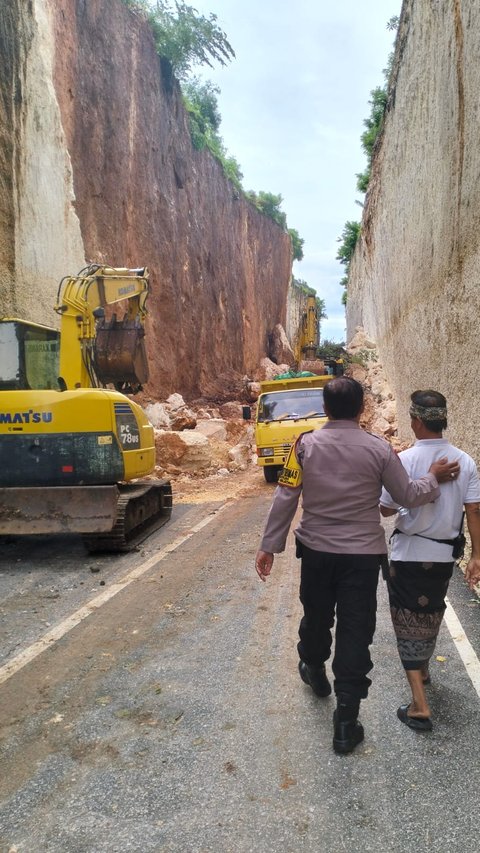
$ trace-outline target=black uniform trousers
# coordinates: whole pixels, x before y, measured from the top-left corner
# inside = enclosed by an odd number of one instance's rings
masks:
[[[310,665],[319,667],[330,657],[332,642],[332,630],[336,617],[335,646],[332,666],[335,694],[346,693],[356,699],[366,698],[371,681],[366,675],[373,667],[369,647],[372,642],[376,624],[376,595],[379,571],[384,555],[342,554],[314,551],[297,541],[297,556],[301,556],[301,573],[300,598],[304,611],[299,630],[298,651],[301,659]]]

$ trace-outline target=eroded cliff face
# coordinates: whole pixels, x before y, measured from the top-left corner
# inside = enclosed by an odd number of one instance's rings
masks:
[[[15,0],[0,10],[0,38],[5,42],[7,60],[1,82],[2,181],[0,187],[0,310],[54,325],[53,305],[60,277],[77,272],[88,260],[119,266],[149,266],[151,282],[147,342],[151,373],[148,392],[159,399],[176,390],[188,397],[234,392],[241,384],[242,375],[252,374],[268,350],[268,334],[278,322],[285,325],[292,252],[288,235],[241,198],[226,179],[219,163],[208,153],[193,150],[178,86],[158,59],[148,26],[118,0]]]
[[[477,342],[480,305],[480,154],[478,143],[480,111],[478,92],[480,85],[480,5],[474,0],[404,0],[397,41],[393,85],[384,131],[376,155],[362,223],[362,233],[351,267],[347,309],[348,339],[359,325],[376,341],[389,383],[397,399],[400,437],[412,439],[407,411],[411,391],[421,388],[435,388],[447,396],[449,404],[448,437],[480,460],[480,436],[477,426],[480,404],[477,377],[480,365]]]

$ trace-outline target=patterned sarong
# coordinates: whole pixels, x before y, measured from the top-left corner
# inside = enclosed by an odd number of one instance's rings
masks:
[[[455,563],[411,562],[391,561],[386,578],[390,604],[391,617],[397,641],[398,650],[403,667],[407,670],[425,669],[434,650],[440,626],[446,606],[445,599]]]

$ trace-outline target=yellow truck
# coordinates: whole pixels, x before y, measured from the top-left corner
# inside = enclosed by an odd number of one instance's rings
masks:
[[[328,375],[281,379],[260,383],[260,394],[258,399],[255,430],[257,462],[263,468],[265,480],[270,483],[277,482],[278,476],[284,465],[291,446],[300,434],[323,427],[327,420],[323,403],[323,387],[332,377]]]

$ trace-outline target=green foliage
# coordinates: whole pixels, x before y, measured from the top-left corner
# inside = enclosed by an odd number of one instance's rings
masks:
[[[283,199],[281,195],[263,191],[255,192],[251,190],[245,193],[247,199],[263,214],[269,217],[280,226],[283,230],[287,230],[287,222],[285,212],[280,209]]]
[[[311,296],[315,295],[318,320],[319,322],[323,319],[327,319],[326,307],[325,300],[322,298],[317,296],[315,289],[308,285],[308,283],[304,280],[296,278],[292,276],[292,286],[303,291],[306,295]]]
[[[317,292],[303,279],[298,279],[292,276],[292,286],[301,290],[307,295],[313,295]]]
[[[221,116],[218,105],[218,96],[220,93],[220,88],[210,81],[202,81],[198,77],[194,77],[182,84],[182,92],[184,103],[188,110],[194,111],[202,128],[204,133],[207,128],[215,132],[218,132],[221,122]]]
[[[365,348],[359,350],[354,354],[349,355],[349,362],[351,363],[358,364],[366,368],[367,368],[373,363],[378,362],[378,354],[373,350]]]
[[[154,37],[159,56],[170,64],[174,74],[181,82],[184,105],[188,115],[190,132],[193,146],[198,150],[208,149],[221,163],[226,176],[234,185],[236,192],[245,196],[260,212],[269,217],[290,235],[294,260],[301,260],[303,256],[303,240],[295,229],[287,229],[287,220],[285,212],[281,210],[282,196],[267,192],[245,192],[242,185],[243,176],[238,162],[235,157],[229,156],[219,132],[221,120],[217,99],[220,89],[209,81],[203,82],[192,76],[192,68],[197,65],[213,66],[214,60],[224,66],[236,55],[222,29],[218,26],[216,14],[202,15],[193,7],[180,0],[122,0],[126,5],[148,21]]]
[[[242,192],[242,180],[243,176],[238,162],[234,157],[229,156],[222,139],[218,132],[221,121],[217,98],[220,89],[210,81],[201,81],[196,76],[182,84],[182,93],[184,105],[188,115],[190,132],[192,143],[197,150],[208,148],[220,163],[227,178],[231,180],[238,192]]]
[[[382,127],[388,95],[385,87],[378,87],[371,91],[371,99],[369,102],[371,109],[370,116],[364,120],[364,125],[366,129],[361,137],[362,146],[364,151],[371,161],[376,140]]]
[[[328,315],[326,312],[326,306],[325,301],[323,298],[316,296],[316,303],[318,319],[320,321],[323,319],[328,319]]]
[[[324,360],[327,360],[341,358],[345,358],[345,342],[338,343],[328,339],[324,339],[317,352],[318,357]]]
[[[357,181],[357,190],[363,194],[367,191],[371,175],[371,169],[370,164],[365,171],[361,173],[356,173]]]
[[[217,16],[212,13],[207,17],[198,13],[196,9],[179,0],[172,2],[168,0],[157,0],[151,3],[146,0],[123,0],[128,6],[142,15],[148,20],[154,37],[158,54],[169,62],[177,78],[184,81],[195,65],[207,65],[212,67],[215,61],[225,66],[235,55],[226,35],[217,23]]]
[[[292,244],[293,260],[300,261],[303,259],[304,255],[303,251],[304,241],[299,235],[298,231],[292,228],[288,228],[288,233],[291,239]]]
[[[344,265],[348,276],[349,269],[351,260],[353,256],[359,235],[360,235],[361,227],[360,223],[355,221],[347,221],[341,235],[337,241],[341,243],[337,253],[336,258],[340,263]]]
[[[336,256],[337,260],[344,265],[346,274],[341,279],[340,284],[345,288],[342,297],[342,303],[345,307],[347,300],[347,290],[350,265],[361,230],[361,226],[359,222],[353,221],[347,221],[341,235],[337,240],[341,244]]]
[[[388,100],[388,85],[393,62],[393,51],[389,57],[387,67],[384,71],[385,85],[371,90],[370,108],[370,116],[363,122],[365,129],[361,137],[362,148],[367,157],[367,168],[362,172],[356,174],[357,182],[357,190],[363,194],[367,192],[371,176],[373,157],[376,142],[382,129]],[[339,241],[341,245],[336,257],[345,267],[346,275],[342,277],[340,284],[345,288],[342,297],[342,304],[346,306],[349,267],[360,231],[360,223],[350,221],[346,223]],[[392,16],[387,23],[387,30],[394,30],[398,28],[399,16]]]

